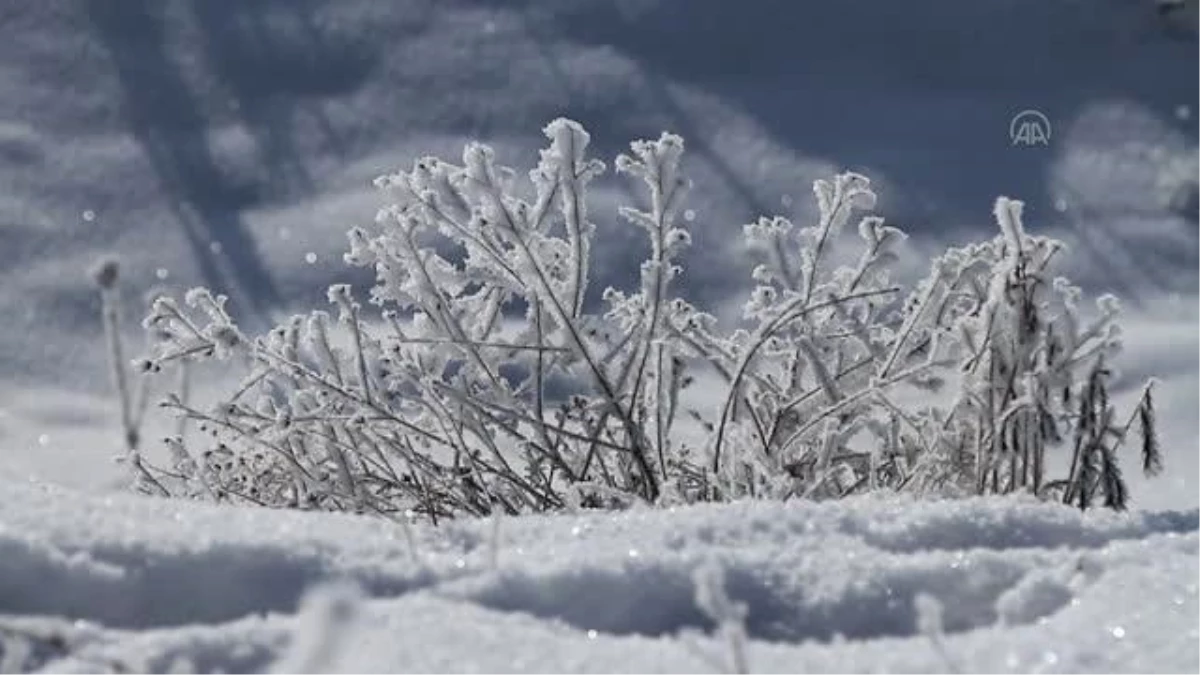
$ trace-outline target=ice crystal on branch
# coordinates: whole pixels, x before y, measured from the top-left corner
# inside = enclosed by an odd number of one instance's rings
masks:
[[[1078,289],[1048,275],[1061,244],[1025,233],[1020,202],[1002,198],[995,205],[1000,237],[943,253],[916,287],[905,290],[891,279],[905,234],[870,212],[876,200],[868,178],[851,172],[814,184],[818,222],[801,228],[782,217],[763,217],[743,228],[745,243],[756,260],[741,325],[727,327],[676,295],[683,251],[692,243],[685,222],[684,140],[672,134],[634,143],[614,164],[642,192],[641,204],[594,216],[586,192],[606,167],[587,155],[590,137],[579,124],[560,118],[543,129],[549,143],[525,182],[484,144],[468,144],[458,164],[428,157],[375,182],[388,199],[372,226],[350,228],[345,263],[375,273],[366,306],[345,283],[329,287],[327,297],[338,318],[319,308],[256,337],[244,336],[225,308],[225,298],[195,288],[183,307],[169,297],[156,300],[144,324],[157,343],[145,362],[152,373],[168,362],[213,360],[247,369],[239,385],[215,408],[201,409],[175,397],[163,404],[206,429],[212,447],[198,448],[170,439],[171,466],[154,477],[180,494],[279,506],[358,511],[397,518],[475,515],[754,497],[834,498],[879,489],[959,494],[1027,491],[1086,507],[1102,497],[1106,506],[1123,509],[1127,496],[1115,453],[1134,423],[1117,426],[1107,392],[1107,366],[1119,348],[1115,302],[1103,297],[1091,322],[1081,316]],[[637,227],[649,241],[649,254],[626,289],[607,288],[589,305],[589,277],[593,240],[603,228]],[[1149,387],[1134,413],[1144,438],[1141,462],[1148,473],[1160,469]],[[724,383],[714,411],[690,409],[680,392],[705,373]],[[1044,455],[1056,448],[1074,457],[1066,479],[1048,480]],[[707,442],[685,444],[684,424],[699,430]],[[854,223],[858,235],[850,256],[841,232]],[[927,391],[943,391],[948,403],[926,403]]]

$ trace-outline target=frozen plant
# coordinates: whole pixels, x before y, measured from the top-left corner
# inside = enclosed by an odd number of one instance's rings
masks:
[[[667,477],[676,395],[683,382],[667,326],[679,309],[669,296],[669,283],[680,271],[674,260],[690,238],[675,222],[687,184],[678,171],[683,141],[667,133],[657,142],[634,143],[632,155],[618,158],[618,170],[643,179],[650,209],[623,208],[621,216],[646,231],[653,249],[635,293],[606,290],[603,315],[585,313],[589,253],[594,230],[583,194],[588,183],[604,166],[584,155],[589,135],[577,124],[560,119],[545,129],[552,143],[531,175],[533,198],[518,198],[513,170],[497,165],[487,146],[469,145],[460,167],[428,157],[411,170],[383,177],[377,183],[396,200],[378,214],[378,231],[351,230],[347,263],[374,268],[379,279],[370,300],[385,308],[381,322],[370,326],[347,285],[328,290],[338,319],[320,311],[296,318],[261,338],[245,338],[224,309],[224,299],[198,289],[186,299],[199,320],[168,298],[157,301],[145,325],[169,334],[153,358],[155,365],[178,359],[248,357],[253,367],[243,387],[214,411],[183,410],[217,434],[218,444],[203,455],[197,478],[215,494],[270,504],[310,505],[388,512],[415,510],[435,519],[443,514],[556,509],[566,505],[566,486],[597,486],[584,497],[590,503],[621,497],[656,501]],[[581,391],[568,397],[553,395],[566,381]],[[347,344],[336,344],[338,328]]]
[[[1059,243],[1023,234],[1019,201],[997,201],[1002,236],[942,255],[928,277],[907,293],[889,275],[905,235],[869,212],[876,200],[867,177],[849,173],[814,184],[819,220],[809,228],[766,217],[744,228],[745,241],[759,259],[741,325],[727,329],[673,290],[691,235],[679,220],[689,183],[680,171],[684,142],[672,134],[633,143],[615,166],[642,186],[644,207],[621,207],[619,217],[646,234],[650,252],[631,288],[588,291],[591,248],[598,229],[588,208],[587,187],[605,168],[586,154],[590,137],[579,124],[559,118],[544,129],[550,143],[524,182],[481,144],[468,144],[458,165],[430,157],[376,182],[392,202],[379,211],[375,227],[350,229],[346,263],[375,272],[368,309],[344,283],[327,289],[332,312],[294,316],[262,336],[246,336],[225,308],[225,297],[195,288],[183,300],[158,297],[144,323],[156,338],[147,371],[175,362],[211,361],[246,370],[238,387],[211,409],[172,397],[164,405],[209,433],[208,447],[169,438],[173,466],[154,475],[173,494],[276,506],[376,513],[401,520],[491,514],[758,497],[834,498],[877,489],[960,494],[1064,489],[1065,500],[1086,508],[1098,494],[1114,509],[1126,503],[1114,452],[1129,431],[1113,426],[1102,366],[1116,352],[1115,303],[1102,298],[1100,320],[1085,326],[1076,307],[1079,291],[1046,275]],[[726,382],[716,415],[681,408],[680,393],[705,368]],[[1045,479],[1044,453],[1073,435],[1077,466],[1061,485]],[[1146,469],[1157,468],[1149,389],[1139,408]],[[686,421],[707,430],[707,443],[690,448],[676,431]],[[845,264],[843,229],[856,225],[858,248]],[[949,394],[949,404],[926,403],[932,390]]]
[[[120,263],[115,257],[105,256],[96,261],[90,271],[91,278],[100,294],[102,324],[111,376],[119,407],[123,446],[123,453],[119,460],[127,466],[133,486],[139,491],[164,496],[172,494],[155,478],[155,473],[145,460],[141,449],[142,439],[141,431],[150,397],[148,379],[141,379],[134,382],[126,356],[120,328],[121,324]],[[185,379],[188,368],[186,361],[180,361],[179,368]],[[149,368],[149,362],[139,361],[136,366]]]
[[[1107,388],[1108,365],[1120,349],[1117,300],[1108,294],[1096,300],[1096,317],[1085,322],[1079,307],[1080,290],[1063,278],[1050,276],[1052,260],[1065,248],[1060,241],[1027,235],[1022,225],[1022,202],[1000,197],[994,211],[1003,236],[982,247],[968,248],[966,257],[949,255],[941,261],[952,270],[982,263],[989,272],[975,279],[972,290],[958,296],[964,310],[952,322],[960,378],[957,397],[951,407],[930,417],[941,427],[923,435],[922,443],[931,449],[917,479],[938,488],[953,483],[960,491],[980,494],[1025,491],[1046,495],[1060,489],[1063,501],[1088,509],[1096,495],[1103,494],[1105,507],[1125,509],[1128,495],[1116,454],[1135,419],[1118,428]],[[1133,416],[1140,422],[1143,470],[1150,476],[1161,470],[1161,459],[1153,426],[1152,382],[1146,385]],[[1069,476],[1049,482],[1045,475],[1047,450],[1068,439],[1072,458]]]
[[[711,620],[716,624],[718,634],[724,641],[727,648],[727,659],[705,658],[722,664],[722,672],[743,674],[750,672],[747,654],[748,637],[745,625],[748,609],[745,603],[736,602],[727,594],[724,569],[715,561],[709,561],[694,571],[695,598],[698,608]]]
[[[927,638],[948,672],[954,673],[963,672],[951,655],[945,640],[942,603],[936,598],[926,593],[918,593],[914,598],[913,602],[916,621],[918,631]]]
[[[339,670],[338,663],[349,652],[356,623],[362,612],[363,594],[360,588],[348,581],[328,582],[309,589],[301,600],[297,623],[286,651],[272,666],[271,671],[281,673],[325,673]]]

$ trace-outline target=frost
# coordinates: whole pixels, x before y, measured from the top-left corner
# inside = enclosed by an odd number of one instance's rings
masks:
[[[186,420],[202,423],[233,458],[216,464],[182,460],[204,455],[201,448],[174,449],[173,470],[161,471],[135,457],[139,480],[157,492],[263,505],[369,513],[407,522],[408,512],[434,522],[460,515],[485,515],[761,498],[837,499],[880,489],[947,496],[1026,493],[1087,508],[1124,509],[1129,499],[1117,452],[1134,432],[1140,432],[1143,470],[1160,471],[1150,387],[1123,424],[1108,397],[1110,367],[1120,348],[1119,303],[1108,295],[1096,300],[1098,315],[1084,320],[1079,289],[1051,274],[1062,244],[1025,231],[1021,201],[1000,197],[994,207],[999,237],[946,251],[932,262],[929,275],[907,290],[891,279],[906,234],[870,212],[877,200],[868,177],[849,172],[813,184],[818,219],[807,226],[764,215],[741,230],[755,263],[740,325],[726,326],[677,295],[685,253],[692,243],[683,138],[669,133],[635,143],[615,160],[616,173],[632,179],[641,196],[609,213],[592,214],[587,191],[606,166],[588,155],[590,136],[578,123],[558,118],[543,129],[548,145],[528,172],[502,166],[486,144],[468,143],[458,164],[428,156],[375,182],[387,201],[372,226],[350,228],[345,262],[375,274],[367,305],[349,284],[333,284],[326,294],[338,321],[320,309],[291,319],[256,338],[244,334],[227,311],[225,298],[200,288],[186,293],[186,309],[170,298],[156,299],[144,323],[153,343],[145,370],[151,377],[167,364],[214,360],[247,370],[216,415],[173,397],[165,406]],[[649,254],[626,287],[589,291],[590,251],[602,228],[634,227],[649,242]],[[701,375],[721,383],[715,410],[692,410],[681,393]],[[1067,457],[1066,476],[1050,476],[1050,452]],[[902,393],[941,392],[935,404]]]

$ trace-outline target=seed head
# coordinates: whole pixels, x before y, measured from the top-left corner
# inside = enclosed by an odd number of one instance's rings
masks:
[[[113,257],[104,257],[97,261],[93,266],[90,271],[91,276],[96,286],[103,290],[109,290],[114,288],[119,278],[119,263],[117,259]]]

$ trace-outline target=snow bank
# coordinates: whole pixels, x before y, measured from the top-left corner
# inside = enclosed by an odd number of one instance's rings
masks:
[[[1189,671],[1200,668],[1197,640],[1197,553],[1200,512],[1080,513],[1026,500],[980,499],[937,503],[874,496],[837,503],[745,503],[666,510],[478,521],[415,528],[413,551],[399,525],[381,519],[223,507],[122,496],[89,496],[59,488],[16,483],[3,485],[0,512],[0,668],[51,671],[141,670],[262,671],[270,668],[381,671],[701,671],[727,668],[729,645],[714,632],[715,623],[697,604],[693,573],[704,564],[722,568],[726,594],[747,608],[748,664],[753,671]],[[941,604],[945,637],[919,631],[914,600],[924,595]]]

